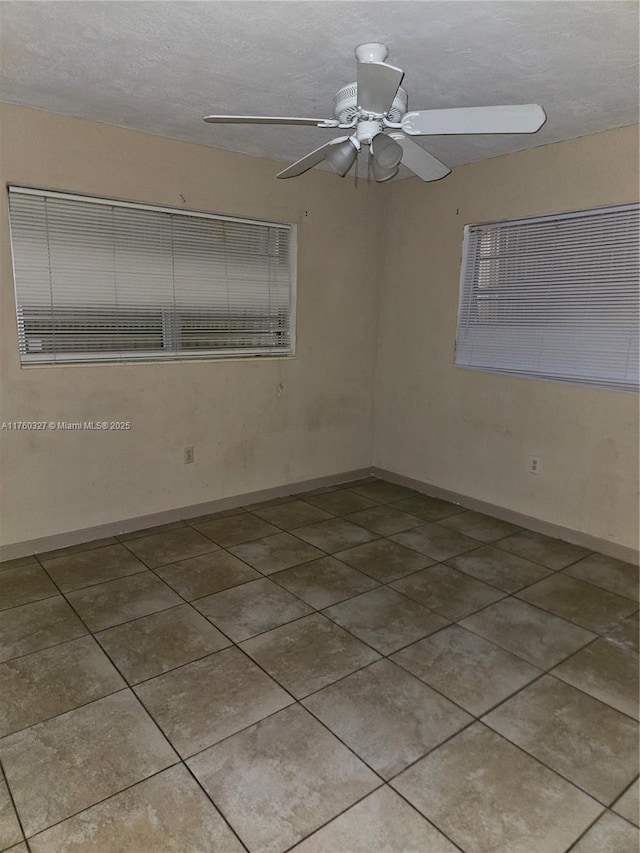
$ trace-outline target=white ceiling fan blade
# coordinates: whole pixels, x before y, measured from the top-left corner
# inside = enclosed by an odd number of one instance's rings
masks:
[[[527,133],[534,133],[545,123],[546,115],[542,107],[536,104],[442,109],[411,112],[406,113],[401,122],[402,130],[410,135],[488,134]]]
[[[276,175],[277,178],[289,178],[298,176],[317,165],[325,159],[327,151],[331,146],[344,141],[350,137],[338,137],[314,150]]]
[[[402,163],[424,181],[432,181],[441,179],[451,172],[450,168],[444,164],[413,141],[399,134],[391,134],[392,138],[399,143],[403,150]]]
[[[335,119],[309,118],[297,117],[250,116],[210,115],[203,118],[206,123],[233,124],[270,124],[293,125],[306,125],[322,127],[338,127],[339,121]]]
[[[380,115],[387,113],[391,107],[405,73],[400,69],[382,62],[357,62],[357,104],[365,112]]]

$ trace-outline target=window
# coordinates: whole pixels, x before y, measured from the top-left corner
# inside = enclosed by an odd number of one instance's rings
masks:
[[[9,202],[20,354],[22,364],[227,357],[232,356],[287,355],[293,354],[293,332],[295,229],[291,226],[50,192],[9,187]]]
[[[626,204],[542,217],[465,226],[455,363],[464,367],[627,390],[638,390],[638,276],[639,204]]]

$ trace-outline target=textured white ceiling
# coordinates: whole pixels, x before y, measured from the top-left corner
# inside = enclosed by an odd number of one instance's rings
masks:
[[[1,2],[0,9],[2,72],[0,94],[2,100],[255,155],[291,162],[341,132],[302,127],[211,126],[201,120],[206,113],[229,113],[332,117],[332,96],[339,87],[355,80],[355,45],[378,40],[390,47],[389,61],[404,69],[410,109],[538,102],[545,108],[549,120],[536,135],[420,137],[420,144],[451,166],[638,122],[638,5],[630,0],[523,0],[393,1],[292,0],[169,2]]]

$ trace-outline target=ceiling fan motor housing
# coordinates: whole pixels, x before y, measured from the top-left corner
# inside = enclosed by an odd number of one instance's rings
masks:
[[[334,97],[334,116],[342,123],[348,124],[357,118],[367,118],[358,110],[357,93],[357,83],[353,82],[338,90]],[[394,123],[399,123],[407,110],[408,99],[406,91],[400,86],[386,117]]]

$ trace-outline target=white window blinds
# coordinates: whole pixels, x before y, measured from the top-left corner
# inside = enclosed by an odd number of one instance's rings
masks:
[[[627,204],[527,219],[465,226],[455,363],[459,365],[486,370],[629,390],[638,390],[638,286],[639,204]]]
[[[8,188],[20,354],[22,363],[175,359],[246,355],[289,355],[293,352],[294,259],[294,228],[290,225],[268,223],[12,187]]]

